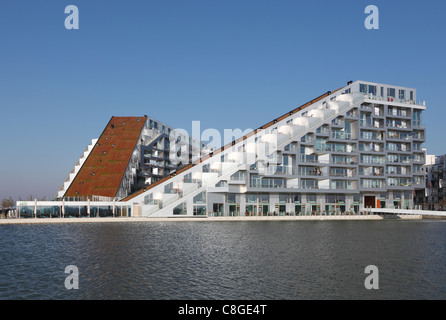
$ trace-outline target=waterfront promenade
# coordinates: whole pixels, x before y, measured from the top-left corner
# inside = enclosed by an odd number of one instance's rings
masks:
[[[423,215],[417,215],[412,214],[408,215],[337,215],[327,216],[319,215],[297,216],[240,216],[232,217],[228,216],[212,217],[193,217],[189,216],[177,217],[111,217],[57,218],[18,218],[0,219],[0,225],[5,224],[43,224],[66,223],[113,223],[136,222],[172,222],[176,221],[189,222],[201,222],[256,221],[324,221],[328,220],[341,221],[346,220],[350,221],[359,220],[385,220],[389,219],[396,220],[413,220],[422,219]]]

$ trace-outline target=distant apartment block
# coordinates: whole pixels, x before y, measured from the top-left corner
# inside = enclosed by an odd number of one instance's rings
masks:
[[[433,155],[426,155],[427,160],[425,165],[426,181],[425,189],[417,191],[416,196],[416,202],[420,208],[427,210],[446,210],[446,188],[445,184],[446,180],[446,160],[445,162],[446,155],[441,155],[437,156]]]

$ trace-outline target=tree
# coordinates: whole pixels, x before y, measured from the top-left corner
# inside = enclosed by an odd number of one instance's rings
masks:
[[[2,200],[1,205],[3,209],[8,209],[14,206],[14,202],[12,198],[10,197],[8,198],[6,198]]]
[[[14,202],[12,198],[10,196],[8,199],[4,198],[1,202],[2,211],[0,211],[1,215],[1,216],[5,215],[6,218],[7,210],[8,209],[14,206]]]

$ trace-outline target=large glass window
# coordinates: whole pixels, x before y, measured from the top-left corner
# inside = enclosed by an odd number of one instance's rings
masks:
[[[360,84],[359,87],[360,92],[362,93],[376,95],[376,90],[377,90],[376,86],[372,85]]]
[[[301,203],[301,195],[299,194],[295,195],[294,196],[294,202],[297,203]]]
[[[282,179],[274,178],[263,178],[263,179],[256,175],[251,176],[251,185],[252,187],[273,188],[285,188],[286,186],[286,180]]]
[[[367,93],[367,85],[363,84],[360,84],[359,87],[360,92],[363,93]]]
[[[395,89],[393,88],[387,88],[387,95],[388,97],[392,97],[395,98]]]
[[[264,203],[269,203],[269,194],[259,194],[259,202]]]
[[[280,194],[279,197],[279,202],[282,203],[288,203],[289,201],[289,195],[287,194]]]
[[[206,214],[206,206],[204,205],[194,205],[193,210],[193,215],[198,216],[205,216]]]
[[[246,178],[246,172],[244,171],[239,171],[237,172],[231,176],[231,180],[236,181],[245,180]]]
[[[201,204],[206,203],[206,191],[204,191],[198,194],[193,198],[193,202],[196,204]]]
[[[177,206],[173,209],[173,214],[176,215],[186,215],[187,213],[187,209],[186,202],[183,202]]]
[[[400,88],[399,93],[399,99],[404,100],[406,99],[406,90],[401,90]]]
[[[229,203],[236,203],[236,194],[232,194],[230,193],[226,195],[226,202]]]
[[[246,197],[246,202],[249,203],[256,203],[257,201],[257,195],[255,194],[247,194]]]
[[[413,120],[412,122],[414,127],[421,127],[422,125],[422,115],[420,110],[414,110],[413,113]]]

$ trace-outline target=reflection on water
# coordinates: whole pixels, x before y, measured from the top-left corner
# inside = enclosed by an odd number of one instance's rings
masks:
[[[158,222],[34,225],[1,225],[0,230],[2,237],[0,249],[0,299],[269,299],[446,299],[446,221],[423,221],[350,221],[252,222]],[[364,288],[365,268],[369,265],[376,265],[379,270],[379,290],[368,290]],[[69,265],[76,265],[79,270],[79,290],[65,290],[65,267]]]

